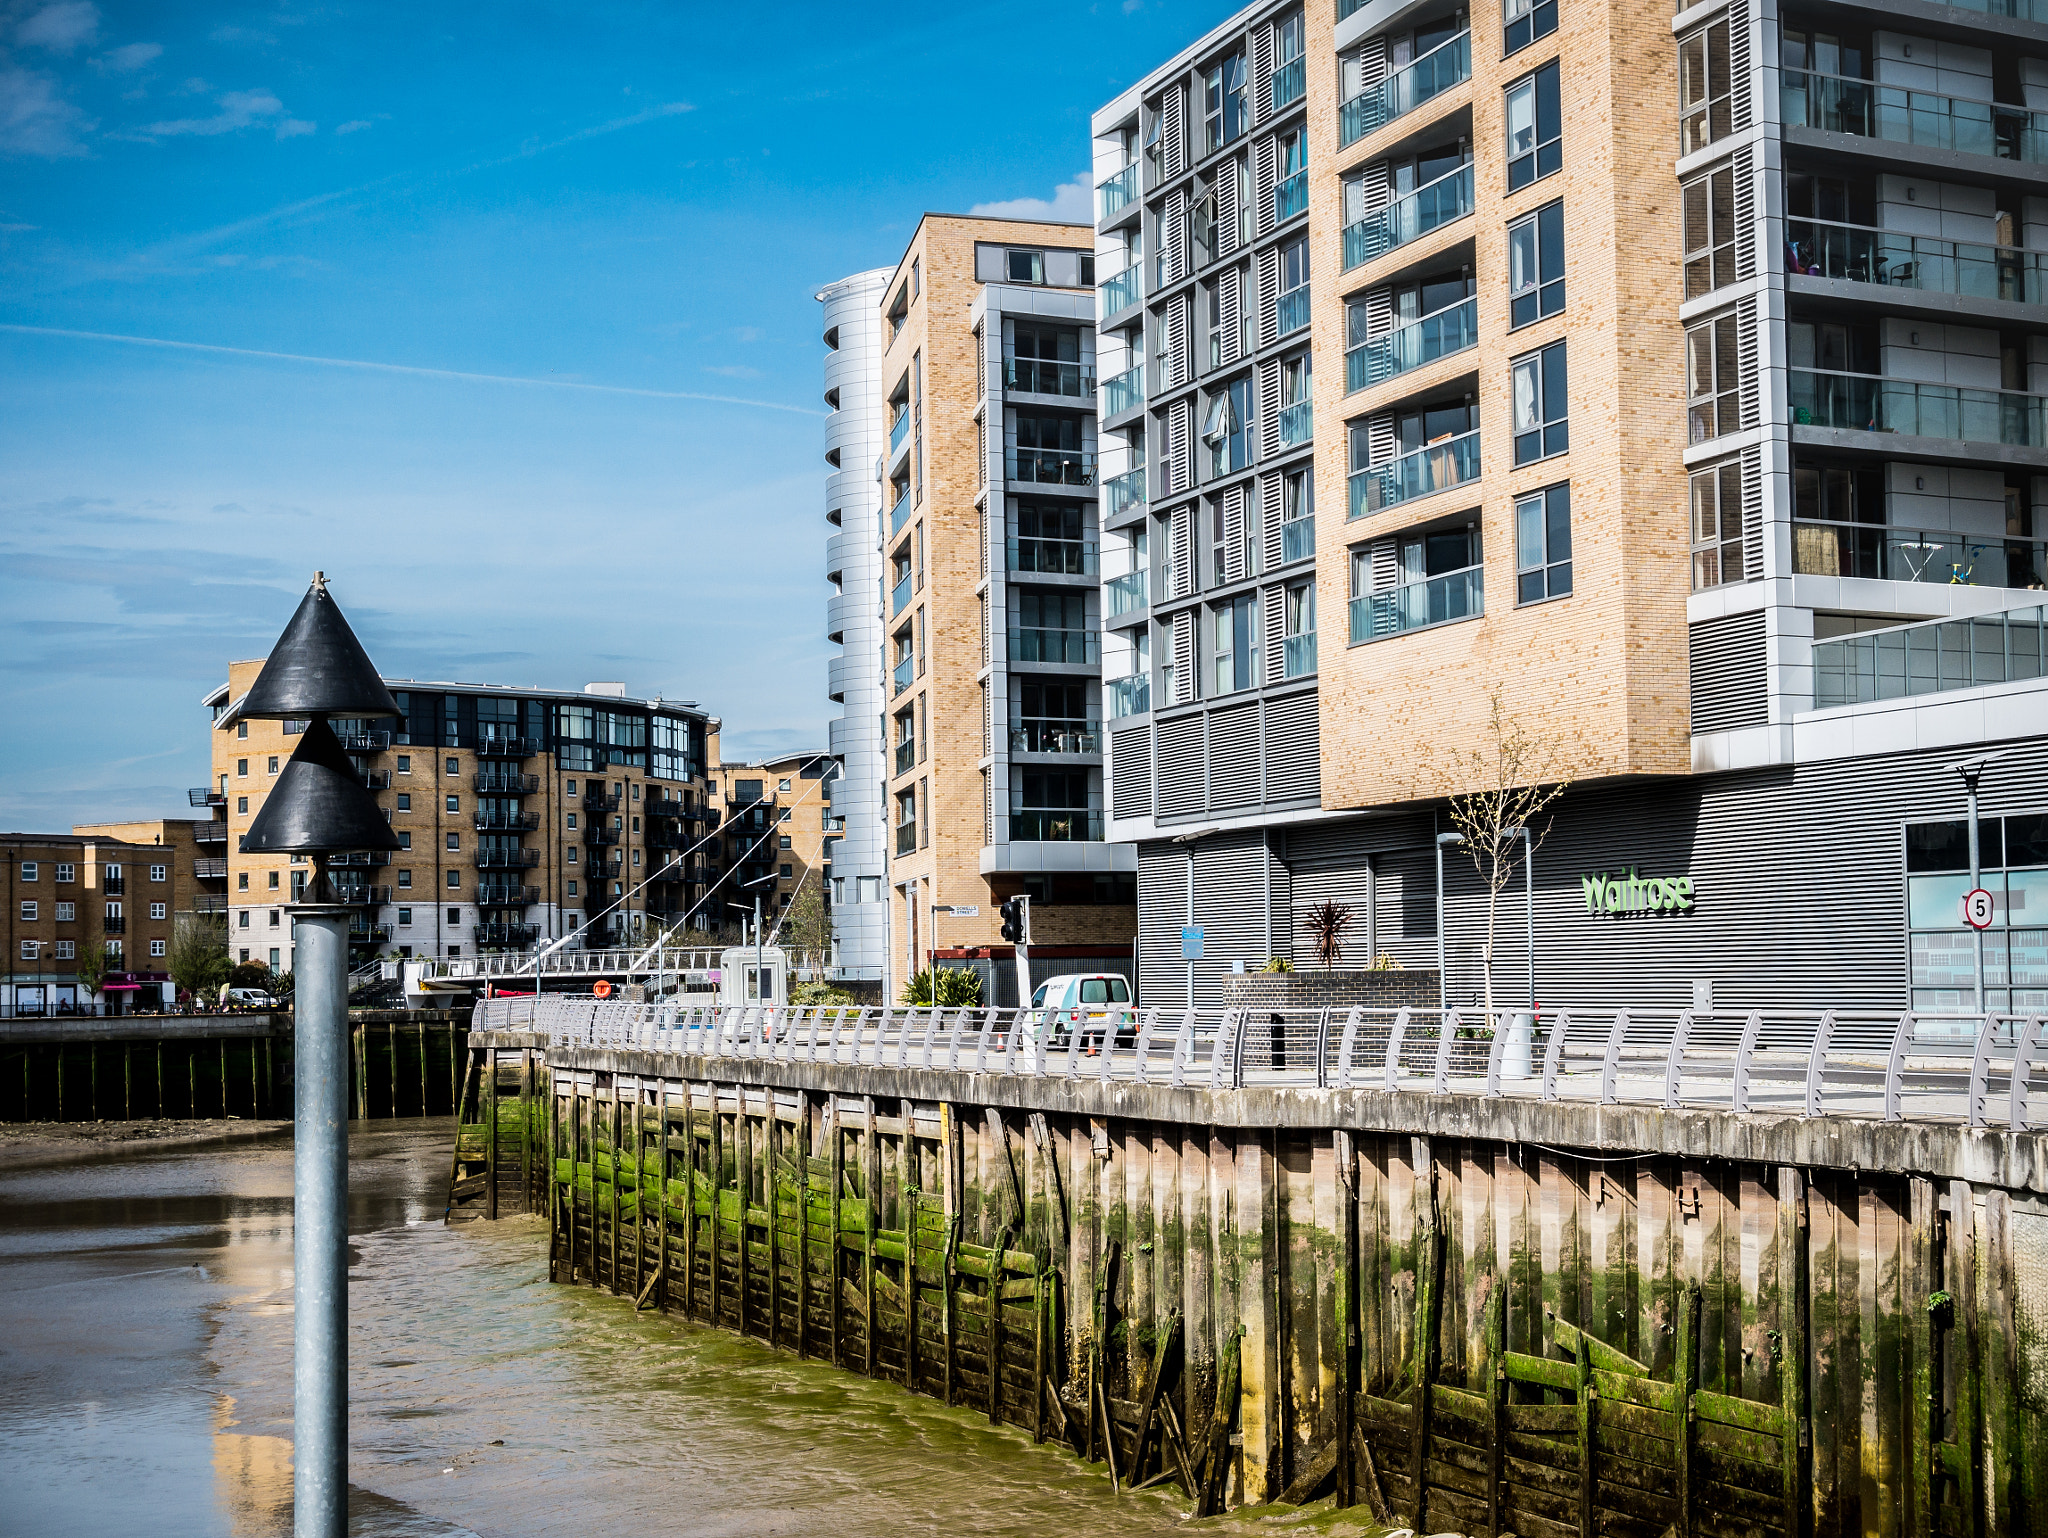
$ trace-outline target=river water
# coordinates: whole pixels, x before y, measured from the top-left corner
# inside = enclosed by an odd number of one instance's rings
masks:
[[[1163,1532],[1364,1534],[1371,1529],[1327,1509],[1252,1511],[1190,1524],[1178,1493],[1112,1496],[1105,1473],[976,1416],[680,1319],[633,1313],[628,1301],[545,1281],[544,1228],[532,1218],[445,1226],[442,1221],[451,1122],[395,1123],[351,1138],[351,1532],[365,1538],[578,1534],[740,1538],[792,1535],[982,1538],[1086,1532],[1093,1538]],[[134,1155],[90,1165],[0,1172],[0,1535],[258,1538],[291,1531],[291,1150],[282,1139],[215,1151]]]

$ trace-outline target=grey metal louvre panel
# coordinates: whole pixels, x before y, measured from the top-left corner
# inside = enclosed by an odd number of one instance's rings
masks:
[[[1748,429],[1758,426],[1761,419],[1761,387],[1759,357],[1758,306],[1753,296],[1739,301],[1736,307],[1739,414],[1741,428]]]
[[[1244,547],[1247,489],[1243,482],[1228,488],[1224,494],[1225,536],[1225,569],[1224,580],[1233,582],[1243,579],[1247,574],[1244,569]]]
[[[1257,436],[1261,460],[1271,460],[1280,450],[1278,398],[1279,364],[1270,360],[1258,365],[1255,395],[1258,415]],[[1262,316],[1267,307],[1262,300]]]
[[[1194,668],[1195,656],[1194,615],[1192,611],[1183,611],[1173,616],[1172,644],[1175,668],[1175,682],[1172,699],[1159,702],[1165,704],[1176,704],[1191,701],[1196,697]]]
[[[1187,197],[1185,189],[1177,189],[1167,197],[1161,235],[1168,283],[1177,281],[1186,275],[1187,244],[1186,240],[1187,212]]]
[[[1376,816],[1288,829],[1277,836],[1276,855],[1296,870],[1306,870],[1322,864],[1362,868],[1368,857],[1406,848],[1429,846],[1436,830],[1435,820],[1427,811],[1388,816]]]
[[[1218,257],[1227,257],[1236,251],[1237,211],[1237,158],[1222,162],[1215,174],[1214,195],[1217,209],[1216,226],[1217,253]]]
[[[1368,89],[1380,85],[1388,75],[1389,63],[1386,34],[1379,34],[1367,40],[1356,51],[1361,88]]]
[[[1753,70],[1754,47],[1747,4],[1732,6],[1728,14],[1730,75],[1733,91],[1730,105],[1732,132],[1740,133],[1750,128],[1754,119],[1753,94],[1764,82]]]
[[[1194,300],[1192,294],[1183,294],[1174,303],[1180,318],[1178,345],[1172,360],[1173,381],[1176,385],[1185,383],[1193,377]]]
[[[1255,833],[1235,833],[1204,839],[1194,847],[1194,922],[1202,926],[1204,957],[1194,965],[1197,1005],[1220,1005],[1233,962],[1242,962],[1248,972],[1262,964],[1266,956],[1265,907],[1261,887],[1264,860],[1261,842]]]
[[[1435,968],[1436,898],[1434,848],[1400,848],[1373,857],[1372,920],[1377,949],[1410,969]]]
[[[1182,596],[1193,592],[1193,529],[1194,508],[1191,504],[1173,510],[1170,516],[1170,553],[1173,584],[1170,597]]]
[[[995,835],[995,820],[993,804],[993,777],[989,770],[985,769],[981,772],[982,790],[982,805],[984,821],[984,845],[991,845],[997,842]]]
[[[1395,452],[1397,444],[1394,419],[1392,412],[1381,412],[1369,416],[1366,422],[1370,463],[1379,464],[1396,457]]]
[[[1191,482],[1191,468],[1192,404],[1182,399],[1171,406],[1168,419],[1168,459],[1165,467],[1166,493],[1171,494],[1187,490]]]
[[[1263,23],[1254,28],[1252,35],[1251,60],[1251,81],[1253,118],[1254,124],[1263,124],[1271,115],[1271,86],[1274,45],[1273,26],[1269,23]]]
[[[1244,299],[1242,269],[1233,266],[1218,277],[1219,293],[1218,306],[1220,327],[1222,332],[1220,354],[1225,365],[1236,362],[1240,355],[1238,343],[1241,333],[1240,321]]]
[[[1140,844],[1138,851],[1138,918],[1141,935],[1158,939],[1139,945],[1139,998],[1148,1008],[1186,1005],[1186,970],[1177,943],[1167,944],[1167,935],[1176,939],[1188,909],[1188,867],[1185,847],[1162,840]]]
[[[1399,585],[1399,570],[1397,542],[1390,538],[1372,541],[1368,548],[1373,592],[1387,591]]]
[[[1110,735],[1111,757],[1111,809],[1114,816],[1121,818],[1148,816],[1152,813],[1151,729],[1148,725],[1112,731]]]
[[[1311,911],[1331,901],[1349,910],[1348,924],[1342,933],[1337,961],[1340,968],[1366,968],[1373,962],[1373,878],[1369,859],[1362,858],[1351,864],[1326,864],[1292,869],[1288,907],[1293,954],[1297,966],[1321,967],[1315,929],[1310,920]]]
[[[1292,933],[1293,881],[1291,872],[1278,858],[1268,861],[1266,896],[1268,908],[1268,941],[1266,949],[1268,957],[1287,957],[1292,955]]]
[[[1269,345],[1278,338],[1277,314],[1279,253],[1276,247],[1260,253],[1259,262],[1259,298],[1258,333],[1260,345]]]
[[[1357,179],[1361,203],[1360,212],[1369,214],[1381,210],[1391,201],[1389,176],[1387,162],[1377,161],[1362,168]]]
[[[1274,202],[1272,194],[1276,179],[1276,146],[1274,140],[1269,136],[1257,141],[1253,148],[1254,187],[1257,204],[1255,211],[1255,229],[1260,235],[1269,232],[1274,226]]]
[[[1260,795],[1259,707],[1256,701],[1210,711],[1208,743],[1209,761],[1209,804],[1211,811],[1257,804]]]
[[[1764,613],[1758,610],[1698,622],[1689,626],[1691,729],[1695,735],[1766,724],[1768,717]]]
[[[1185,382],[1185,360],[1187,352],[1188,313],[1183,297],[1170,300],[1163,316],[1164,334],[1164,378],[1159,382],[1163,388],[1173,388]]]
[[[1176,83],[1167,89],[1163,102],[1162,157],[1163,175],[1169,179],[1180,175],[1186,168],[1186,133],[1185,90],[1184,85]]]
[[[1754,158],[1751,148],[1744,146],[1732,159],[1732,176],[1734,197],[1735,275],[1738,281],[1753,277],[1756,270],[1756,196]]]
[[[1203,721],[1200,714],[1160,723],[1157,728],[1156,777],[1157,816],[1163,818],[1200,816],[1204,808],[1204,762]]]
[[[1376,340],[1386,335],[1393,327],[1393,318],[1391,290],[1384,287],[1368,291],[1363,297],[1362,304],[1366,314],[1367,340]]]
[[[1284,586],[1269,586],[1261,590],[1261,606],[1263,662],[1263,678],[1268,681],[1278,681],[1283,677],[1284,625],[1285,619]]]
[[[1740,453],[1740,488],[1742,511],[1742,537],[1745,580],[1755,581],[1764,575],[1764,494],[1761,447],[1752,445]]]
[[[1284,479],[1282,475],[1269,473],[1260,479],[1261,519],[1259,532],[1265,567],[1272,568],[1281,564],[1283,554],[1281,528],[1284,512]]]
[[[1316,693],[1310,692],[1267,703],[1265,729],[1266,800],[1270,804],[1317,799],[1320,789],[1319,729]]]

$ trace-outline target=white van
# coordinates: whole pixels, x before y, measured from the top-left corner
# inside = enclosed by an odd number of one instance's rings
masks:
[[[1119,974],[1063,974],[1045,980],[1033,993],[1026,1029],[1032,1039],[1045,1041],[1050,1047],[1065,1047],[1073,1030],[1080,1028],[1085,1043],[1098,1039],[1104,1024],[1122,1011],[1123,1021],[1116,1034],[1117,1046],[1135,1045],[1137,1026],[1128,979]]]

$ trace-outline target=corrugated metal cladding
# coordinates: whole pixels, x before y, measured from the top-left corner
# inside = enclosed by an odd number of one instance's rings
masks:
[[[1260,798],[1259,705],[1253,702],[1211,712],[1209,726],[1210,808],[1219,809],[1256,805]]]
[[[1320,793],[1320,761],[1317,695],[1313,691],[1267,702],[1265,727],[1266,797],[1268,804],[1281,805],[1316,802]]]
[[[1320,761],[1316,696],[1313,691],[1265,701],[1243,701],[1159,723],[1155,781],[1156,815],[1162,821],[1187,820],[1264,805],[1282,808],[1313,806],[1319,794]]]
[[[1151,733],[1150,726],[1141,726],[1111,732],[1111,811],[1113,816],[1124,818],[1150,815],[1152,811]]]
[[[1161,819],[1198,816],[1203,812],[1205,796],[1205,767],[1202,717],[1198,714],[1159,723],[1156,775],[1157,814]]]
[[[1263,837],[1257,830],[1211,837],[1191,846],[1163,840],[1139,845],[1140,988],[1143,1002],[1161,1007],[1186,1004],[1188,967],[1181,954],[1181,929],[1188,922],[1189,862],[1193,850],[1194,922],[1204,928],[1204,958],[1195,963],[1195,1000],[1201,1006],[1220,1006],[1233,961],[1244,961],[1249,968],[1262,964],[1268,953],[1266,927],[1268,908],[1261,886],[1266,860]]]
[[[1141,931],[1138,980],[1139,998],[1147,1004],[1162,1006],[1173,1003],[1186,1004],[1186,971],[1180,959],[1179,931],[1187,909],[1187,859],[1184,846],[1163,842],[1139,845],[1138,900]]]
[[[1692,733],[1700,734],[1767,724],[1768,718],[1764,612],[1756,610],[1703,621],[1689,625],[1691,721]]]

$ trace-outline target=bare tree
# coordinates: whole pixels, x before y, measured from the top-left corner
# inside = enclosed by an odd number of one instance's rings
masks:
[[[1551,831],[1552,822],[1542,816],[1572,783],[1570,773],[1555,744],[1533,736],[1505,707],[1498,688],[1490,693],[1490,713],[1483,747],[1459,756],[1464,777],[1481,787],[1450,799],[1449,816],[1488,891],[1486,940],[1482,956],[1486,1013],[1491,1021],[1494,1009],[1493,971],[1499,898],[1522,862],[1532,857]]]
[[[173,935],[168,951],[168,970],[175,984],[193,999],[202,998],[218,987],[231,970],[228,948],[228,929],[225,918],[206,914],[180,913],[175,921]]]
[[[801,962],[818,972],[829,962],[833,938],[833,917],[825,901],[822,881],[807,874],[790,906],[783,915],[778,928],[786,946],[796,952]]]
[[[78,949],[76,971],[78,984],[89,997],[96,998],[107,972],[112,969],[109,964],[112,954],[103,942],[95,940],[82,943]]]

